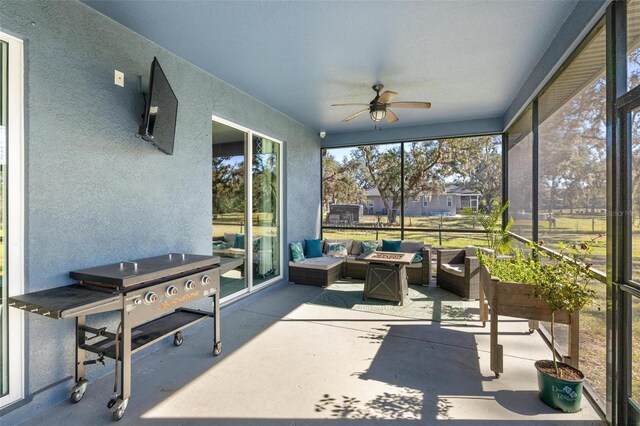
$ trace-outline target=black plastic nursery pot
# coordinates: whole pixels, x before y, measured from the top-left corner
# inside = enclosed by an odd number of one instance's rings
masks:
[[[567,364],[558,362],[558,366],[574,371],[581,379],[570,379],[558,378],[541,370],[541,367],[548,366],[548,363],[553,364],[553,361],[542,360],[538,361],[534,364],[537,370],[538,383],[539,389],[539,397],[544,403],[553,408],[559,409],[565,412],[570,413],[580,411],[583,387],[584,374],[579,370]]]

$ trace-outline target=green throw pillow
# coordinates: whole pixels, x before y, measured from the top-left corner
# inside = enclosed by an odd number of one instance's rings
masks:
[[[222,250],[227,248],[226,242],[222,241],[214,241],[212,244],[213,251],[214,250]]]
[[[382,251],[393,252],[399,252],[400,250],[401,240],[383,240],[382,249]]]
[[[305,239],[305,257],[310,258],[323,257],[322,248],[322,240],[318,239],[313,240],[309,240]]]
[[[233,247],[234,248],[244,249],[245,247],[245,238],[244,234],[240,233],[236,233],[235,235],[235,239]]]
[[[300,242],[292,242],[294,243],[290,243],[290,248],[292,261],[295,263],[299,262],[305,259],[303,251],[302,243]]]
[[[421,263],[423,260],[423,258],[420,252],[416,252],[412,260],[412,263]]]
[[[345,243],[329,243],[328,246],[327,250],[327,254],[328,256],[337,257],[345,257],[348,255]]]
[[[378,242],[376,241],[362,241],[361,244],[361,252],[364,253],[374,251],[376,250],[378,246]]]

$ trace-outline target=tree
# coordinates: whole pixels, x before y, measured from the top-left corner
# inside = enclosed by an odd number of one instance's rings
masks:
[[[455,179],[455,183],[467,189],[476,190],[482,194],[481,202],[479,207],[486,209],[491,209],[494,203],[500,203],[502,195],[501,190],[502,186],[501,179],[502,171],[501,152],[502,154],[501,138],[493,136],[480,136],[478,137],[465,138],[467,145],[467,153],[466,157],[458,167],[459,176]]]
[[[362,203],[366,201],[366,193],[364,188],[358,182],[357,175],[359,168],[357,162],[344,158],[341,164],[330,154],[324,154],[322,158],[323,184],[323,211],[329,211],[329,205],[339,203]]]
[[[474,138],[455,138],[405,143],[404,171],[405,181],[404,196],[405,202],[423,196],[437,195],[444,192],[446,178],[462,174],[468,162],[478,158],[479,153],[482,149]],[[376,188],[379,192],[386,209],[389,223],[395,223],[396,215],[401,206],[401,147],[398,143],[390,146],[361,146],[351,152],[352,159],[358,163],[361,171],[360,177],[362,188]]]

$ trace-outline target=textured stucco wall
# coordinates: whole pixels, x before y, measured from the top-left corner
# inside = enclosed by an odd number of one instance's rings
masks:
[[[285,231],[289,241],[317,234],[319,212],[320,200],[320,140],[314,132],[244,93],[228,85],[78,2],[72,1],[10,1],[0,0],[0,30],[25,40],[26,198],[26,291],[35,291],[69,283],[68,270],[172,252],[209,253],[211,249],[211,114],[219,116],[286,142],[286,205],[303,214],[289,215]],[[73,325],[71,321],[53,321],[37,316],[28,316],[26,320],[26,403],[3,413],[3,424],[26,418],[66,397],[71,384],[73,352]],[[179,108],[174,156],[167,156],[147,142],[135,137],[142,105],[138,76],[147,76],[154,55],[158,58],[179,100]],[[125,73],[125,88],[113,85],[114,68]],[[90,368],[88,377],[111,372],[109,368]],[[95,320],[109,323],[110,317]]]

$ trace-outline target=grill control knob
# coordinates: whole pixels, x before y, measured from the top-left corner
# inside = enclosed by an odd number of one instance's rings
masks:
[[[201,282],[202,285],[207,285],[211,283],[211,278],[208,276],[206,275],[202,277]]]
[[[145,303],[149,304],[157,301],[157,297],[156,293],[151,291],[145,294],[144,299]]]
[[[189,280],[185,282],[185,286],[184,284],[186,290],[192,290],[194,289],[196,285],[195,284],[192,280]]]
[[[168,297],[175,296],[178,292],[178,290],[175,286],[171,285],[166,289],[166,293]]]
[[[138,305],[142,304],[142,299],[138,298],[137,297],[134,301],[135,306],[136,305]]]

